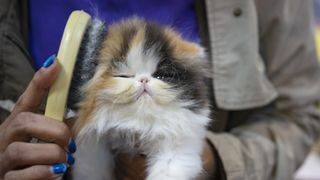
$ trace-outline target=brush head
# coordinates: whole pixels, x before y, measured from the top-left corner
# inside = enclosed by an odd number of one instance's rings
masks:
[[[63,121],[66,109],[67,99],[69,93],[69,89],[75,64],[82,40],[86,30],[91,20],[91,16],[83,11],[73,11],[69,17],[64,30],[57,57],[59,61],[61,66],[61,70],[58,75],[55,81],[50,88],[48,95],[45,111],[45,116],[55,119],[59,121]]]
[[[106,27],[104,22],[96,18],[92,20],[87,29],[84,35],[78,54],[77,59],[73,73],[72,79],[67,102],[67,109],[77,110],[78,101],[79,103],[82,98],[81,87],[93,77],[97,65],[99,53],[102,47],[102,43],[106,34]]]

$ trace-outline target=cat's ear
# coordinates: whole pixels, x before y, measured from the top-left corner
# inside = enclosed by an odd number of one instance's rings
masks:
[[[181,38],[179,34],[175,33],[172,29],[168,28],[165,30],[165,34],[169,37],[170,41],[170,45],[172,48],[173,58],[174,56],[176,61],[181,61],[180,64],[184,66],[188,69],[191,69],[196,71],[200,73],[205,77],[210,78],[212,77],[212,71],[211,64],[208,57],[208,54],[204,48],[198,44],[192,42],[186,41]]]
[[[187,50],[183,51],[183,55],[181,56],[183,61],[182,63],[189,69],[191,69],[194,71],[195,71],[203,77],[208,78],[212,78],[213,73],[211,64],[209,60],[208,54],[205,49],[199,45],[198,44],[184,41],[185,44],[186,42],[186,46],[191,46],[188,48],[191,48],[192,46],[193,50],[191,52]]]

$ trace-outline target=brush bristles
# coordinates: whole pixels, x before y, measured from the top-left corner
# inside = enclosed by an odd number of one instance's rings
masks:
[[[78,102],[80,102],[82,98],[81,89],[82,86],[91,79],[95,72],[96,67],[100,50],[101,50],[101,46],[103,41],[106,34],[106,28],[105,23],[98,19],[93,19],[84,36],[81,45],[77,58],[74,70],[68,97],[68,102],[67,107],[76,111]]]

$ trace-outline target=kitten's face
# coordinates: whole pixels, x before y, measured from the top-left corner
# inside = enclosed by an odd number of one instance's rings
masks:
[[[160,27],[154,24],[147,23],[138,19],[132,19],[110,26],[102,48],[96,74],[88,85],[87,90],[90,94],[91,98],[95,98],[97,103],[127,106],[136,105],[145,105],[146,107],[155,105],[160,106],[166,106],[173,103],[177,103],[190,109],[198,109],[206,105],[205,90],[203,82],[203,77],[202,66],[205,62],[203,49],[198,45],[183,40],[175,33],[171,29]]]

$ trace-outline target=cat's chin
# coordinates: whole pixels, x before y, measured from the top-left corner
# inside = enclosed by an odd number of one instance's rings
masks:
[[[139,108],[143,108],[158,106],[154,98],[149,94],[145,92],[138,96],[133,100],[129,103],[126,105],[129,106]]]
[[[148,102],[151,98],[151,101],[153,99],[152,96],[149,92],[145,91],[141,92],[136,98],[136,103],[138,101],[142,101],[140,100],[145,101],[147,100]]]
[[[132,106],[147,106],[145,107],[155,106],[157,107],[165,105],[172,103],[172,100],[167,100],[164,98],[158,98],[152,94],[146,91],[144,91],[135,96],[136,97],[126,99],[126,101],[118,102],[115,103],[115,101],[103,101],[106,102],[101,104],[108,104],[111,106],[117,106],[121,107]]]
[[[146,92],[144,92],[134,100],[127,104],[129,106],[137,108],[145,108],[147,109],[160,108],[172,105],[172,103],[175,101],[165,99],[163,98],[158,98]]]

